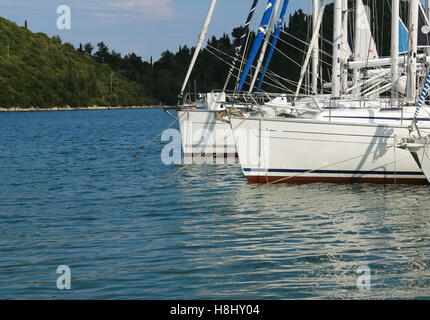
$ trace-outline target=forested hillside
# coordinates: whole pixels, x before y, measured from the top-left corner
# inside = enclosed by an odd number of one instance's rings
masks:
[[[33,33],[21,26],[0,17],[0,107],[44,107],[63,106],[78,107],[94,105],[107,106],[126,105],[143,105],[153,103],[153,99],[149,98],[149,93],[142,87],[118,73],[113,73],[108,65],[96,62],[91,56],[77,50],[69,43],[62,44],[59,37],[50,38],[42,33]]]
[[[194,50],[186,46],[179,47],[177,52],[164,51],[158,61],[144,61],[134,53],[122,54],[107,47],[103,41],[96,44],[81,44],[76,48],[67,42],[63,44],[58,36],[50,38],[46,34],[32,32],[0,17],[0,107],[41,107],[60,106],[83,107],[91,105],[108,106],[146,105],[162,103],[172,105],[176,103],[179,91]],[[226,33],[219,38],[210,37],[198,60],[190,79],[189,91],[205,92],[223,88],[235,48],[242,33],[242,27],[237,27],[230,35]],[[299,9],[289,16],[288,24],[285,25],[269,68],[285,79],[297,81],[311,33],[311,17]],[[390,46],[391,18],[390,0],[364,0],[370,9],[373,31],[380,55],[389,55]],[[329,4],[326,9],[321,31],[323,38],[321,42],[322,76],[325,81],[330,81],[331,52],[333,5]],[[271,86],[266,84],[262,90],[277,92],[281,91],[280,86]],[[407,3],[403,0],[401,14],[406,24]],[[350,11],[350,31],[353,26],[353,11]],[[293,84],[283,81],[284,85],[294,90]],[[235,84],[231,80],[228,89],[232,90]],[[353,1],[349,0],[349,7],[353,8]],[[250,44],[255,35],[251,34]]]

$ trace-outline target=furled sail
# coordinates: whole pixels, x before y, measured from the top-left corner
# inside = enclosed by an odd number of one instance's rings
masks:
[[[366,6],[364,6],[362,0],[358,0],[357,4],[363,7],[364,10],[360,10],[359,23],[360,28],[357,31],[359,32],[359,36],[360,42],[358,48],[355,52],[356,52],[356,59],[366,60],[378,59],[379,57],[374,39],[372,35],[371,30],[369,16],[370,9]]]
[[[348,36],[348,34],[343,33],[343,35],[341,45],[341,60],[346,61],[353,55],[349,41]]]
[[[419,8],[418,37],[418,47],[429,47],[430,45],[430,25],[424,10],[421,4],[419,4]]]
[[[242,89],[249,72],[254,62],[254,60],[258,52],[269,25],[269,21],[271,17],[273,11],[274,5],[275,0],[269,0],[264,13],[258,32],[251,51],[249,56],[245,67],[241,76],[238,88],[238,92],[240,93]]]
[[[289,0],[284,0],[284,3],[281,11],[280,18],[278,19],[276,28],[273,40],[271,46],[271,47],[268,53],[263,71],[256,91],[259,92],[269,65],[275,49],[285,18],[287,7],[288,9]]]

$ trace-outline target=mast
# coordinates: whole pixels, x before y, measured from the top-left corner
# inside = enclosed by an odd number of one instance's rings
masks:
[[[362,0],[356,0],[355,5],[355,11],[354,38],[354,58],[355,62],[360,60],[360,55],[361,33],[361,27],[362,17],[364,14],[364,8]],[[354,83],[354,87],[357,87],[356,95],[359,96],[360,94],[359,82],[361,77],[361,74],[359,69],[355,69],[354,72],[353,81]]]
[[[196,61],[199,54],[205,38],[209,27],[215,6],[217,0],[212,0],[209,10],[207,15],[201,32],[199,38],[193,57],[186,76],[181,90],[180,97],[182,98],[186,87],[190,76],[193,69]]]
[[[342,38],[343,38],[342,31],[342,4],[343,0],[334,0],[334,15],[333,38],[333,56],[332,79],[332,96],[336,98],[340,98],[340,74],[341,62],[340,60],[341,56],[340,54]]]
[[[341,58],[342,56],[341,63],[341,86],[342,92],[345,92],[347,88],[348,83],[348,75],[347,70],[345,66],[347,54],[346,53],[346,48],[348,45],[348,0],[343,0],[342,17],[342,32],[343,36],[341,50]]]
[[[268,0],[268,1],[259,29],[248,59],[241,76],[238,87],[237,92],[240,93],[254,61],[255,58],[259,49],[264,36],[267,30],[269,21],[272,14],[274,4],[275,0]]]
[[[407,103],[414,103],[416,99],[416,86],[417,78],[416,80],[417,70],[417,54],[418,24],[419,0],[410,0],[409,19],[409,43],[408,64],[409,70],[408,74],[407,89]]]
[[[323,15],[326,5],[326,0],[322,0],[322,4],[318,14],[317,21],[309,46],[308,51],[306,55],[304,63],[302,67],[301,72],[296,90],[295,95],[295,100],[296,100],[300,90],[303,80],[303,78],[308,68],[308,66],[315,43],[318,41],[319,31],[321,26]]]
[[[430,21],[430,0],[426,0],[426,7],[425,5],[427,17]]]
[[[241,51],[249,32],[249,27],[253,17],[259,0],[254,0],[250,11],[246,22],[244,28],[243,33],[239,41],[239,46],[235,48],[235,56],[230,69],[224,86],[223,91],[225,91],[227,87],[231,77],[232,76],[235,69],[236,64],[239,59]]]
[[[259,59],[258,59],[256,68],[250,87],[248,92],[251,93],[253,89],[260,70],[262,65],[267,47],[269,43],[272,32],[272,30],[274,26],[276,21],[276,17],[279,7],[280,4],[280,0],[276,0],[268,30],[266,31],[266,35],[260,55]]]
[[[319,58],[319,45],[318,41],[316,41],[312,52],[312,95],[316,95],[317,94],[318,86],[318,80]],[[312,13],[313,20],[312,23],[312,27],[314,33],[316,30],[319,7],[319,0],[313,0]]]
[[[392,0],[392,21],[391,44],[391,62],[392,80],[392,84],[391,97],[393,104],[397,96],[397,83],[399,76],[399,30],[400,8],[400,0]]]

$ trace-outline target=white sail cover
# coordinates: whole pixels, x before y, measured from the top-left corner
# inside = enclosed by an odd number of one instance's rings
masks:
[[[351,48],[349,44],[348,38],[348,34],[343,33],[342,37],[341,46],[341,60],[346,61],[353,55]]]
[[[357,50],[355,51],[357,56],[355,58],[358,60],[365,60],[365,61],[374,59],[378,59],[379,57],[374,39],[371,32],[370,21],[369,16],[370,18],[370,9],[366,6],[364,6],[362,0],[358,0],[356,4],[358,8],[355,9],[360,11],[359,18],[359,24],[360,28],[358,29],[360,42]]]

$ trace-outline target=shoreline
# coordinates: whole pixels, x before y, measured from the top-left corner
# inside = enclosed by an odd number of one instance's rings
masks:
[[[104,107],[98,106],[80,107],[76,108],[66,107],[39,108],[32,107],[28,108],[17,107],[7,108],[0,108],[0,112],[33,112],[56,111],[67,111],[90,110],[108,110],[131,109],[153,109],[158,108],[160,107],[154,105],[152,106],[133,106],[121,107],[123,106],[117,107]]]

